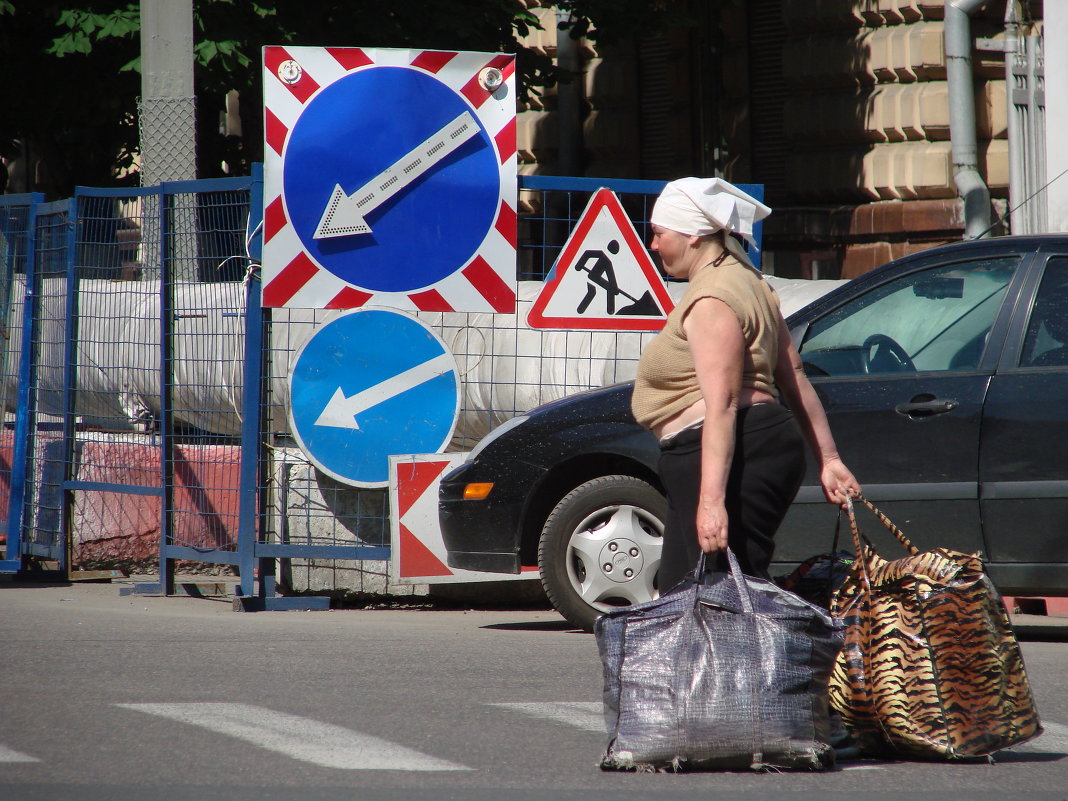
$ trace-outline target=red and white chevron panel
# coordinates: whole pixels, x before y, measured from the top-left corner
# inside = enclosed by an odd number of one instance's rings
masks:
[[[438,513],[438,490],[441,478],[451,469],[463,462],[467,455],[462,453],[437,454],[390,455],[390,488],[391,554],[389,568],[390,582],[396,584],[437,584],[539,579],[538,567],[524,567],[518,575],[466,570],[447,566],[447,553],[440,529]]]
[[[339,309],[369,306],[385,306],[407,311],[458,311],[514,313],[516,305],[517,172],[514,55],[503,54],[374,48],[292,47],[270,46],[264,48],[264,211],[262,265],[264,306]],[[287,142],[302,113],[316,96],[334,82],[355,72],[385,66],[412,69],[433,77],[461,97],[491,140],[499,166],[499,203],[495,220],[470,258],[450,274],[432,284],[403,292],[387,292],[350,284],[317,262],[304,246],[291,222],[283,187]],[[479,74],[488,67],[499,69],[504,83],[492,91],[484,87]],[[400,114],[418,114],[418,109],[397,109]]]

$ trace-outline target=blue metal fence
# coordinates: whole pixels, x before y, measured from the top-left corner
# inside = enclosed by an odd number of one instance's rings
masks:
[[[32,194],[0,196],[0,328],[3,349],[0,358],[0,411],[3,415],[3,426],[0,430],[0,503],[2,507],[0,572],[16,572],[22,565],[22,526],[26,494],[26,466],[29,435],[29,400],[31,360],[21,345],[32,342],[32,325],[35,315],[25,313],[26,301],[32,297],[34,252],[36,238],[33,234],[38,206],[44,202],[44,195]]]
[[[5,445],[10,432],[10,462],[7,478],[5,557],[0,567],[10,572],[20,569],[24,555],[57,561],[61,569],[65,567],[66,549],[57,525],[57,497],[63,461],[60,447],[62,432],[59,418],[49,412],[59,396],[40,387],[42,354],[58,354],[64,350],[66,298],[63,285],[65,266],[69,257],[71,200],[45,204],[40,195],[4,197],[4,248],[11,257],[5,260],[8,302],[5,312],[5,378],[4,434]],[[8,383],[15,363],[13,387]]]
[[[616,194],[642,241],[648,243],[652,237],[648,222],[654,201],[667,182],[654,180],[616,179],[532,175],[519,177],[520,204],[527,212],[520,216],[520,248],[518,268],[518,280],[541,280],[547,276],[566,240],[593,193],[602,188],[608,188]],[[738,184],[740,188],[762,202],[764,193],[762,184]],[[763,222],[754,224],[754,239],[761,242]],[[754,264],[760,266],[760,250],[751,253]]]
[[[244,247],[252,178],[167,183],[137,191],[79,188],[76,196],[83,211],[78,226],[78,253],[97,257],[71,266],[82,333],[77,340],[96,344],[72,354],[76,395],[94,394],[89,385],[99,373],[104,385],[94,396],[75,399],[65,408],[65,420],[80,424],[67,449],[77,454],[76,467],[64,485],[68,508],[82,511],[80,518],[98,517],[114,527],[99,535],[76,537],[75,554],[83,564],[144,558],[144,539],[156,538],[159,581],[136,586],[138,592],[174,593],[176,565],[180,560],[240,568],[243,562],[235,533],[240,527],[242,487],[231,478],[245,458],[256,462],[257,450],[242,450],[240,437],[246,427],[255,433],[255,421],[241,415],[240,379],[245,361],[241,348],[245,326],[245,277],[251,264]],[[251,593],[254,573],[245,558],[240,592]]]
[[[40,196],[0,196],[0,255],[4,270],[0,293],[0,323],[8,334],[2,367],[5,423],[0,451],[0,495],[7,494],[6,539],[0,570],[15,571],[29,558],[54,560],[63,571],[120,565],[160,576],[132,591],[173,594],[178,568],[198,564],[238,578],[237,594],[251,607],[324,606],[326,599],[276,598],[275,581],[313,588],[316,570],[371,576],[355,590],[383,591],[390,548],[387,491],[346,487],[317,472],[296,446],[288,426],[288,369],[304,340],[337,311],[261,308],[258,271],[262,176],[258,166],[252,177],[171,183],[144,189],[78,189],[73,199],[46,205]],[[520,176],[519,280],[539,281],[546,276],[593,192],[604,186],[615,191],[646,242],[652,201],[664,182]],[[523,324],[518,315],[456,315],[427,319],[444,334],[477,330],[514,347]],[[525,411],[514,385],[491,395],[490,425]],[[599,385],[601,379],[580,369],[558,392]],[[468,449],[482,432],[473,428],[453,446]]]

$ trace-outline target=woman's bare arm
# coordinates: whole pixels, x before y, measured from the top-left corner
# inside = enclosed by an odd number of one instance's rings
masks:
[[[699,543],[703,551],[710,553],[727,549],[728,522],[725,504],[727,483],[734,451],[735,427],[741,383],[745,346],[743,333],[734,312],[722,301],[712,298],[705,298],[696,302],[683,322],[706,409],[702,433],[701,480],[696,522]]]
[[[802,362],[785,323],[780,314],[779,323],[779,354],[774,376],[776,384],[793,412],[820,467],[820,479],[826,499],[832,503],[843,503],[849,495],[858,495],[861,491],[858,482],[841,460],[822,405],[804,371]]]

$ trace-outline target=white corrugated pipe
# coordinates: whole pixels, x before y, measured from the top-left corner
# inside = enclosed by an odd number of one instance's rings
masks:
[[[971,34],[970,15],[984,5],[988,0],[946,0],[944,25],[950,116],[951,142],[955,182],[964,206],[965,229],[964,239],[972,239],[988,236],[991,225],[990,214],[990,193],[978,170],[978,158],[972,58],[973,39]]]
[[[468,448],[497,425],[540,404],[582,390],[634,378],[639,354],[652,334],[636,332],[537,330],[527,326],[526,315],[544,285],[541,281],[523,281],[518,286],[519,301],[516,314],[418,313],[418,317],[437,331],[455,355],[460,372],[463,411],[453,438],[458,447]],[[160,294],[158,282],[83,281],[80,285],[76,414],[117,430],[128,430],[159,416],[160,346]],[[174,297],[172,410],[177,421],[217,434],[238,435],[242,428],[245,287],[239,283],[178,285]],[[66,279],[47,279],[42,286],[37,398],[40,413],[56,417],[64,413]],[[321,327],[345,312],[339,310],[275,309],[270,345],[274,370],[269,424],[274,432],[288,429],[289,377],[297,352]],[[769,276],[786,316],[845,282],[838,280],[784,279]],[[22,303],[13,304],[7,340],[0,339],[10,365],[17,364],[21,353]],[[7,412],[18,414],[16,375],[12,372],[0,394],[7,398]],[[688,285],[671,282],[667,291],[677,302]],[[16,275],[11,296],[22,298],[26,288]]]

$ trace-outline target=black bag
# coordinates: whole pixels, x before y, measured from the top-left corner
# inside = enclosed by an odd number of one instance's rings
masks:
[[[777,585],[798,595],[808,601],[829,610],[833,594],[850,573],[855,562],[855,557],[853,553],[838,548],[840,534],[841,510],[839,510],[830,551],[812,556],[804,560],[791,573],[773,578]]]
[[[694,573],[667,594],[655,600],[609,612],[597,619],[594,629],[604,669],[604,707],[610,742],[600,764],[603,769],[641,770],[690,769],[824,769],[834,764],[827,696],[828,678],[842,642],[841,628],[825,611],[766,580],[743,576],[733,553],[728,550],[729,573],[704,574],[704,558]]]

